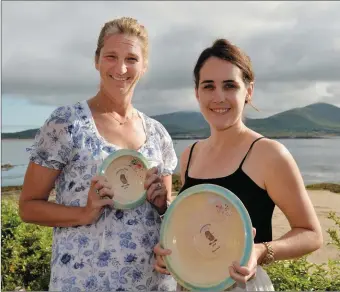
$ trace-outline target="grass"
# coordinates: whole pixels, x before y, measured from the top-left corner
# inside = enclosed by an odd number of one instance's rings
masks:
[[[340,184],[330,183],[320,183],[318,184],[311,184],[306,186],[306,189],[311,190],[326,190],[330,191],[334,193],[340,193]]]
[[[6,187],[1,187],[1,191],[2,193],[7,192],[16,191],[20,191],[22,190],[22,186],[4,186]]]

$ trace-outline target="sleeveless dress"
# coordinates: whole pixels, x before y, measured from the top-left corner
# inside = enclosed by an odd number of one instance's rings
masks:
[[[259,187],[242,169],[243,164],[254,144],[259,140],[266,137],[260,137],[251,144],[247,152],[236,171],[230,175],[222,177],[203,179],[190,177],[188,172],[193,151],[197,142],[194,143],[191,148],[185,174],[185,182],[178,194],[179,195],[185,190],[193,186],[201,184],[213,184],[221,186],[230,190],[242,201],[248,212],[254,228],[256,228],[256,235],[254,239],[255,244],[272,240],[272,217],[275,205],[266,190]],[[227,290],[231,291],[274,291],[274,288],[269,277],[265,271],[260,265],[257,269],[256,277],[250,280],[245,284],[236,284]],[[186,289],[178,285],[177,288],[178,291],[184,291]]]

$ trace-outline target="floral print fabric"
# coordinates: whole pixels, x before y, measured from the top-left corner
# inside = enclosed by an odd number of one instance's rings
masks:
[[[170,276],[163,275],[153,270],[153,246],[159,242],[159,234],[161,221],[160,216],[150,203],[146,202],[142,205],[132,210],[120,210],[107,208],[98,221],[90,225],[64,228],[55,227],[53,233],[50,287],[50,291],[176,291],[176,281]],[[28,149],[31,161],[45,167],[61,170],[55,184],[56,196],[56,203],[68,206],[85,206],[90,185],[91,179],[97,172],[98,167],[108,155],[120,148],[109,143],[98,133],[86,100],[72,105],[60,107],[54,111],[37,133],[33,146]],[[138,111],[139,115],[142,119],[147,138],[145,142],[138,151],[143,154],[146,158],[157,162],[164,176],[172,173],[177,164],[177,159],[170,136],[164,127],[157,121]]]

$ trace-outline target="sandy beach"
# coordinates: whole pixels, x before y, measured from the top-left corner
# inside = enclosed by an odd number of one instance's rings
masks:
[[[308,190],[311,199],[318,216],[322,227],[324,239],[324,243],[322,248],[316,251],[308,257],[309,262],[310,261],[318,264],[322,263],[327,262],[328,259],[333,259],[340,260],[340,251],[337,250],[335,246],[326,244],[331,241],[326,229],[332,228],[336,228],[334,222],[330,219],[327,218],[329,212],[334,211],[340,217],[340,194],[329,192],[331,191],[317,190]],[[276,207],[274,211],[272,226],[273,224],[273,235],[274,239],[280,237],[290,229],[289,224],[286,218],[280,209]]]
[[[333,246],[327,244],[330,242],[330,238],[327,232],[327,228],[335,228],[335,224],[332,220],[327,218],[329,212],[334,211],[340,217],[340,193],[334,193],[329,191],[323,190],[308,190],[309,194],[322,226],[324,238],[324,243],[321,249],[320,249],[309,256],[309,261],[316,263],[325,263],[329,259],[335,259],[340,260],[340,252]],[[274,211],[273,220],[273,238],[275,239],[279,237],[289,230],[289,224],[287,220],[281,210],[276,207]],[[2,198],[10,196],[17,197],[19,196],[21,190],[16,189],[12,190],[3,190],[2,194]]]

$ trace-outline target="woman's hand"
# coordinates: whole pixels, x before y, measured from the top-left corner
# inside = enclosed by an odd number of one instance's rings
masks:
[[[259,251],[259,247],[256,243],[253,247],[251,255],[249,260],[247,266],[240,266],[239,262],[233,262],[233,265],[229,267],[229,272],[232,279],[239,283],[245,283],[250,279],[257,276],[256,275],[257,267],[259,258],[261,255]],[[253,229],[253,236],[254,238],[256,234],[256,230],[254,227]]]
[[[114,195],[112,189],[112,187],[104,176],[94,176],[91,181],[91,185],[90,189],[88,193],[87,205],[83,208],[83,212],[84,224],[91,224],[97,220],[100,216],[106,205],[112,207],[113,203],[112,199]]]
[[[162,214],[166,211],[167,203],[167,192],[168,194],[166,187],[163,182],[162,178],[158,175],[158,171],[157,167],[153,167],[147,171],[145,182],[144,186],[147,192],[147,200],[153,205],[157,208],[159,213]]]
[[[154,247],[154,252],[156,260],[154,265],[154,269],[160,273],[168,275],[170,275],[171,274],[167,271],[164,260],[163,261],[163,256],[166,256],[171,254],[171,250],[162,249],[159,243]]]

